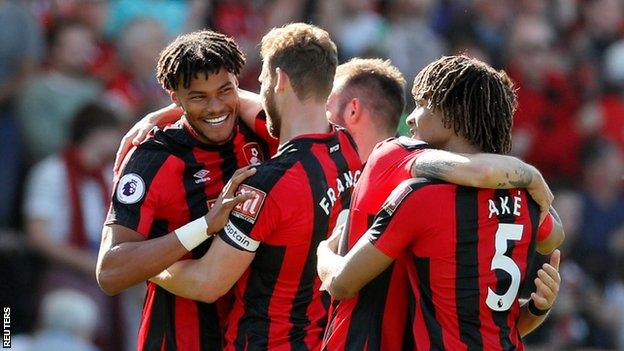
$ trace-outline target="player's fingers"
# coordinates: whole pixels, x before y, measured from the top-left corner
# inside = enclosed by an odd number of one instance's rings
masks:
[[[130,143],[129,145],[129,140],[124,137],[121,142],[116,154],[114,164],[114,171],[116,172],[120,169],[123,159],[128,152],[131,147]]]
[[[550,265],[556,269],[557,271],[559,270],[561,255],[561,253],[559,249],[555,249],[551,255],[550,260]]]
[[[537,274],[541,281],[545,284],[554,292],[555,292],[558,285],[554,278],[549,275],[544,269],[540,269]]]
[[[554,301],[555,295],[553,291],[545,284],[539,279],[536,279],[535,284],[540,296],[542,296],[548,300],[549,301]]]
[[[149,126],[145,126],[140,128],[136,133],[132,141],[133,145],[138,145],[143,141],[144,141],[149,133],[153,128],[153,127],[154,126],[150,125]]]
[[[234,207],[240,203],[253,199],[255,195],[250,193],[246,194],[242,194],[237,196],[233,198],[227,199],[224,200],[223,204],[229,208],[233,208]]]
[[[540,224],[545,220],[549,213],[549,209],[544,209],[542,206],[540,209],[539,224]]]
[[[256,168],[248,168],[243,170],[237,174],[230,179],[229,184],[230,182],[230,187],[228,190],[229,196],[232,196],[234,191],[235,191],[244,180],[256,173]]]
[[[537,307],[543,310],[547,309],[551,307],[551,303],[545,298],[535,293],[531,293],[531,298],[536,306]]]
[[[549,264],[544,264],[542,268],[548,275],[550,277],[558,284],[561,282],[560,274],[559,273],[554,267]]]

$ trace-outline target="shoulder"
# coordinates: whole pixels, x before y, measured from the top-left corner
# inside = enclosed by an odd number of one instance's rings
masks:
[[[409,202],[415,204],[425,204],[429,205],[437,201],[442,193],[453,192],[457,186],[449,183],[433,179],[423,178],[411,178],[400,183],[392,192],[388,197],[384,205],[384,209],[388,206],[395,209],[404,202]]]

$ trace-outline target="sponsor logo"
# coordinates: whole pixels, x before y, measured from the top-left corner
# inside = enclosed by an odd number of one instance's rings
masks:
[[[252,142],[244,145],[243,148],[243,153],[248,164],[258,164],[264,161],[264,156],[261,150],[260,145],[256,142]]]
[[[248,185],[242,183],[239,187],[236,195],[252,193],[255,196],[251,199],[239,204],[233,209],[232,214],[237,217],[245,220],[253,224],[257,219],[260,210],[266,197],[266,193],[263,191]]]
[[[209,181],[212,179],[207,175],[211,172],[210,171],[203,169],[194,174],[193,176],[195,179],[195,183],[198,184],[204,182]]]
[[[336,144],[336,145],[330,147],[329,152],[331,153],[335,153],[333,152],[339,151],[340,147],[340,144]]]
[[[228,237],[243,249],[248,251],[255,252],[258,247],[260,242],[253,239],[248,236],[239,229],[232,223],[229,221],[224,227],[224,231]]]
[[[395,189],[390,195],[386,201],[383,208],[391,216],[396,210],[400,204],[407,195],[413,191],[409,185],[404,185]]]
[[[122,203],[127,204],[133,204],[141,200],[145,192],[145,184],[142,178],[138,175],[134,173],[130,173],[125,175],[119,180],[116,191],[116,196],[118,200]]]

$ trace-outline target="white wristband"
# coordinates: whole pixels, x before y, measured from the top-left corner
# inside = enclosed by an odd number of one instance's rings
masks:
[[[196,219],[179,228],[174,231],[181,243],[188,251],[192,250],[203,242],[211,236],[207,234],[208,225],[204,216],[201,217]]]

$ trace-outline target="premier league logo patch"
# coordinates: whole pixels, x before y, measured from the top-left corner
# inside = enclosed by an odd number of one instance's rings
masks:
[[[133,204],[137,202],[142,199],[145,192],[145,185],[143,179],[138,175],[134,173],[130,173],[125,175],[119,180],[116,191],[116,196],[119,201],[124,204]]]

